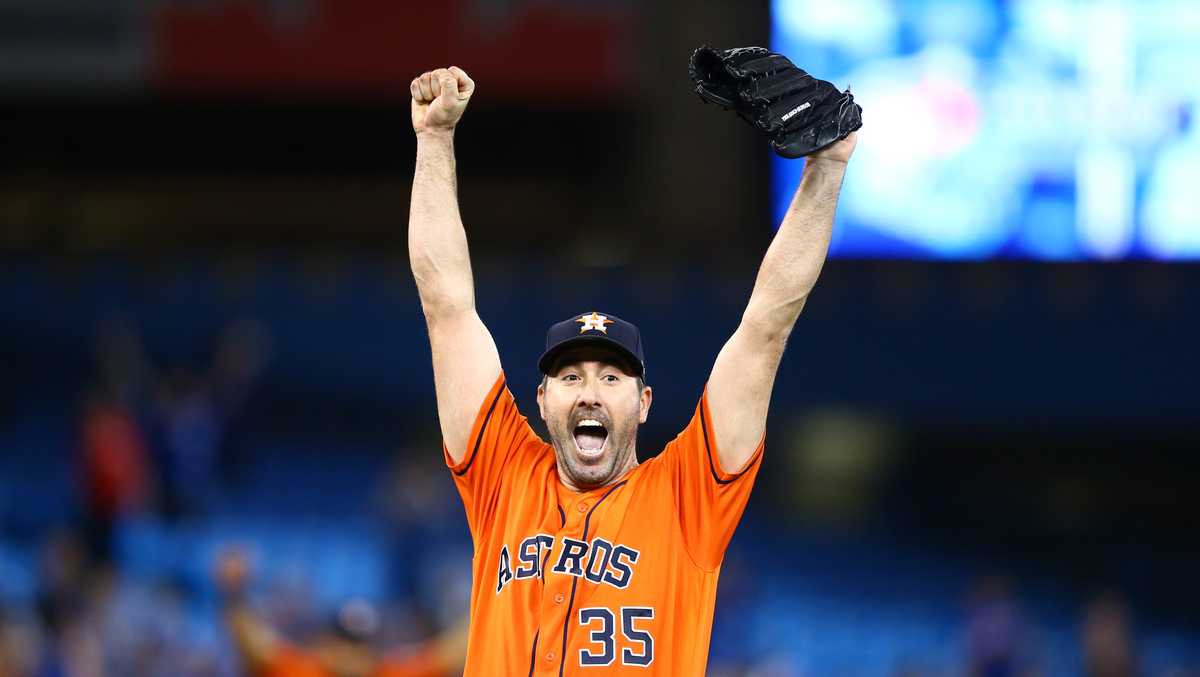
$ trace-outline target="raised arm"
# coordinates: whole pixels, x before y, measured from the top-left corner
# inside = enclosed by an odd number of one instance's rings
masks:
[[[280,640],[274,629],[254,611],[247,598],[247,591],[250,575],[249,555],[239,547],[230,547],[219,554],[214,572],[214,579],[223,601],[223,615],[234,646],[246,672],[250,674],[259,674],[278,651]]]
[[[465,232],[458,209],[453,137],[455,128],[474,90],[474,83],[463,70],[453,67],[425,73],[410,83],[412,121],[417,140],[416,162],[411,199],[408,238],[410,261],[427,324],[431,346],[440,425],[444,442],[453,461],[458,462],[465,456],[468,436],[478,407],[500,373],[500,361],[494,341],[475,310],[474,288]]]
[[[777,370],[789,335],[818,277],[827,253],[838,196],[846,165],[854,149],[857,135],[852,135],[807,159],[800,185],[761,265],[752,294],[740,324],[718,355],[708,382],[707,393],[716,444],[722,469],[732,473],[741,468],[755,451],[764,434],[769,402]]]

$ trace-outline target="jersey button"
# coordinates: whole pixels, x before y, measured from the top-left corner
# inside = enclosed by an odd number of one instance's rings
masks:
[[[564,603],[565,597],[563,593],[557,593],[554,597],[554,603],[559,604]]]
[[[577,507],[578,512],[583,513],[587,511],[588,507],[586,503],[579,503]]]
[[[553,662],[555,658],[555,654],[552,652],[550,652],[545,655],[545,660],[548,662]]]

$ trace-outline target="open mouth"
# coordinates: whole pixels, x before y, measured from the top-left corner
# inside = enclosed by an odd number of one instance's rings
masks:
[[[595,419],[582,419],[576,425],[573,432],[573,436],[578,450],[581,455],[587,457],[595,457],[602,454],[606,445],[608,434],[607,428],[599,421]]]

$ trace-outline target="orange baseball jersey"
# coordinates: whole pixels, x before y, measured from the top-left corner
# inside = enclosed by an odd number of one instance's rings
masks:
[[[480,406],[461,463],[446,459],[462,498],[474,544],[473,580],[466,674],[492,676],[618,674],[688,676],[705,674],[717,584],[723,555],[745,507],[758,470],[762,442],[742,469],[728,473],[719,467],[706,395],[702,395],[690,424],[657,456],[639,465],[613,485],[578,494],[560,484],[553,447],[539,438],[518,410],[502,373]]]

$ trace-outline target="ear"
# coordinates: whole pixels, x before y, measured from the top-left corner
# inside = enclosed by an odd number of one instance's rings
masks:
[[[539,384],[536,393],[536,398],[539,410],[539,414],[544,422],[546,419],[546,415],[544,403],[545,401],[545,388],[543,384]]]
[[[643,424],[646,422],[652,401],[652,389],[648,386],[644,386],[640,395],[640,402],[639,423]]]

